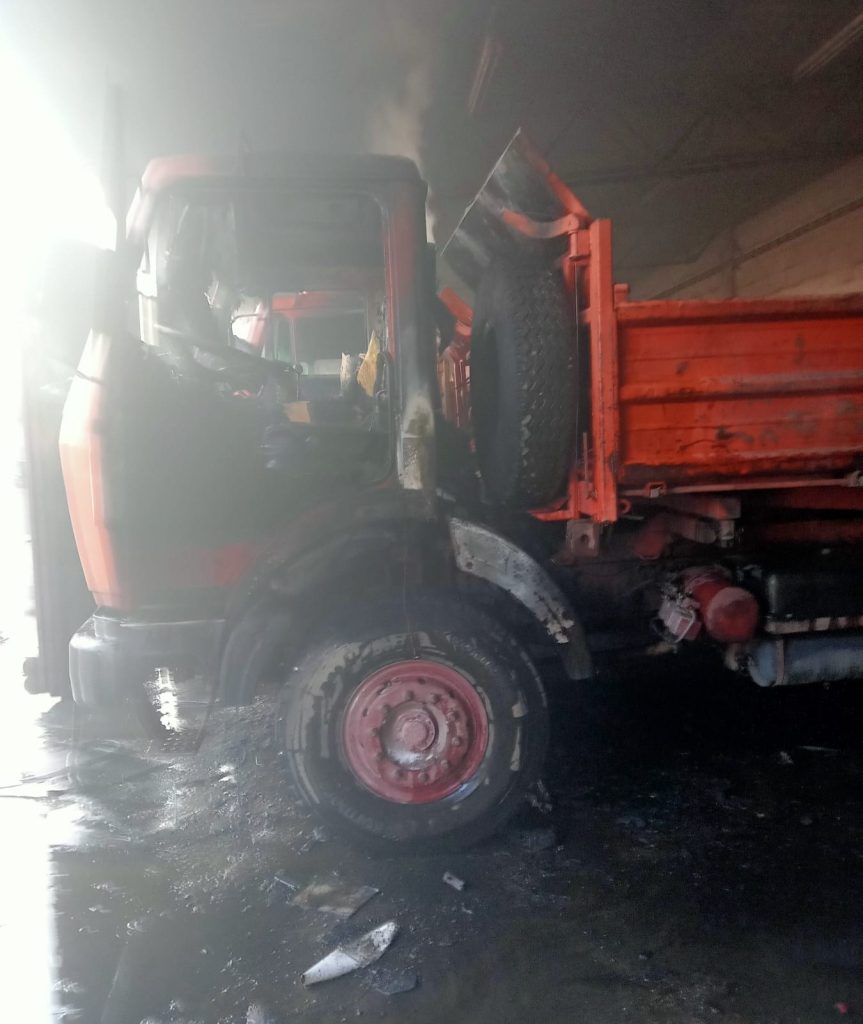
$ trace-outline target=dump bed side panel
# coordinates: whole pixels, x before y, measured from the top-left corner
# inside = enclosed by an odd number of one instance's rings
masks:
[[[735,478],[807,476],[815,474],[839,474],[863,467],[863,300],[852,299],[781,302],[624,303],[618,308],[620,431],[619,483],[623,488],[663,482],[670,487],[703,484]]]

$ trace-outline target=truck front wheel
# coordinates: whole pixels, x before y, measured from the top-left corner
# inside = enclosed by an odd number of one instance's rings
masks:
[[[545,756],[548,728],[545,696],[537,671],[524,650],[491,618],[458,599],[424,596],[363,609],[342,620],[315,644],[294,673],[286,719],[287,753],[297,785],[306,802],[327,820],[366,845],[427,851],[470,845],[493,833],[513,812],[538,776]]]

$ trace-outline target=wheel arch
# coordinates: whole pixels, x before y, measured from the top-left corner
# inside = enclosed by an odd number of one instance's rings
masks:
[[[484,524],[454,516],[449,518],[449,532],[457,568],[461,573],[483,580],[506,593],[527,611],[561,651],[561,657],[566,674],[573,680],[590,678],[593,672],[592,660],[584,629],[573,606],[559,586],[536,560],[519,546]]]
[[[390,520],[344,530],[301,553],[293,549],[270,554],[235,597],[227,616],[220,649],[217,684],[220,702],[230,705],[251,703],[260,684],[284,657],[298,657],[302,652],[304,634],[319,622],[334,594],[345,601],[353,590],[361,601],[402,585],[408,578],[411,584],[438,585],[452,582],[453,572],[484,583],[522,608],[559,650],[564,669],[572,680],[592,677],[592,660],[582,625],[567,596],[539,563],[519,546],[484,524],[455,516],[442,523],[410,520]]]
[[[301,655],[304,636],[334,601],[347,601],[353,591],[361,601],[394,587],[408,574],[432,581],[435,572],[446,573],[448,560],[430,557],[447,545],[447,535],[432,522],[406,519],[385,521],[341,530],[300,553],[294,547],[271,553],[235,595],[228,612],[220,649],[217,684],[220,702],[230,705],[250,704],[260,684],[282,658]]]

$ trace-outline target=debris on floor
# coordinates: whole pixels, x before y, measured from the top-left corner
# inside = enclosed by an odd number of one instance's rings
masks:
[[[863,925],[848,897],[863,877],[863,762],[859,738],[863,691],[833,692],[829,706],[796,690],[786,711],[757,693],[759,713],[739,707],[720,678],[693,696],[689,679],[662,679],[670,691],[657,708],[640,680],[595,691],[560,721],[549,781],[556,806],[550,818],[531,805],[505,833],[462,855],[371,857],[328,834],[300,807],[275,764],[272,695],[245,709],[215,709],[201,750],[177,752],[144,739],[107,743],[94,723],[78,736],[53,724],[46,747],[6,763],[0,784],[28,782],[5,793],[37,794],[66,780],[70,751],[88,784],[45,806],[0,799],[6,831],[26,841],[9,882],[17,900],[0,900],[0,935],[30,935],[35,909],[50,894],[54,1019],[170,1024],[317,1024],[356,1019],[418,1024],[432,1019],[508,1021],[523,1004],[550,1021],[565,1018],[572,1004],[593,1024],[614,1024],[624,1019],[680,1024],[701,1021],[853,1020],[863,1002]],[[301,984],[303,969],[336,950],[349,952],[357,937],[392,919],[401,931],[381,959],[360,970],[352,957],[343,984]],[[346,907],[341,897],[369,885],[381,890],[351,917],[320,909]],[[814,909],[803,926],[787,898],[791,890]],[[298,907],[292,901],[311,884],[334,887]],[[194,731],[206,705],[184,701]],[[562,956],[571,966],[565,992],[556,971]],[[466,881],[465,890],[445,889],[444,872]],[[794,758],[793,771],[777,765],[780,749]],[[837,754],[802,749],[807,742],[828,744]],[[720,962],[715,957],[717,935],[729,937]],[[37,1019],[6,1008],[10,1021]],[[226,765],[237,783],[218,779]],[[613,695],[612,714],[599,714]]]
[[[307,853],[316,846],[327,842],[329,838],[327,831],[323,826],[317,826],[312,831],[306,842],[299,847],[299,852],[303,853]]]
[[[642,816],[635,814],[628,814],[617,817],[616,822],[621,826],[635,830],[641,830],[646,828],[647,824],[646,820]]]
[[[448,871],[443,874],[442,878],[445,884],[460,892],[464,890],[466,884],[464,880]]]
[[[536,853],[554,847],[558,840],[554,829],[549,827],[525,829],[514,830],[512,837],[517,846],[529,853]]]
[[[246,1024],[275,1024],[275,1017],[261,1004],[256,1002],[251,1004],[248,1008],[246,1019]]]
[[[553,809],[553,803],[547,787],[544,782],[540,779],[525,797],[528,804],[541,813],[546,815],[551,813]]]
[[[417,987],[419,980],[417,972],[411,968],[403,967],[381,967],[374,969],[371,973],[371,987],[383,995],[389,996],[411,991]]]
[[[352,942],[341,945],[311,967],[300,977],[304,985],[310,985],[334,979],[376,962],[386,951],[393,941],[398,931],[398,926],[395,921],[388,921],[373,929]]]
[[[348,919],[378,893],[378,889],[367,885],[353,886],[338,879],[326,882],[316,881],[309,884],[297,893],[291,901],[292,905],[306,909],[310,909],[330,914],[344,920]],[[281,881],[277,875],[277,881]]]

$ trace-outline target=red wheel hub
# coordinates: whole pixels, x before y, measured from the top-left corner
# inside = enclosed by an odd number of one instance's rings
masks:
[[[343,727],[343,751],[349,768],[365,787],[378,796],[397,803],[431,803],[452,794],[475,774],[487,750],[490,724],[484,701],[467,676],[447,665],[429,660],[401,661],[378,670],[362,682],[346,709]]]

